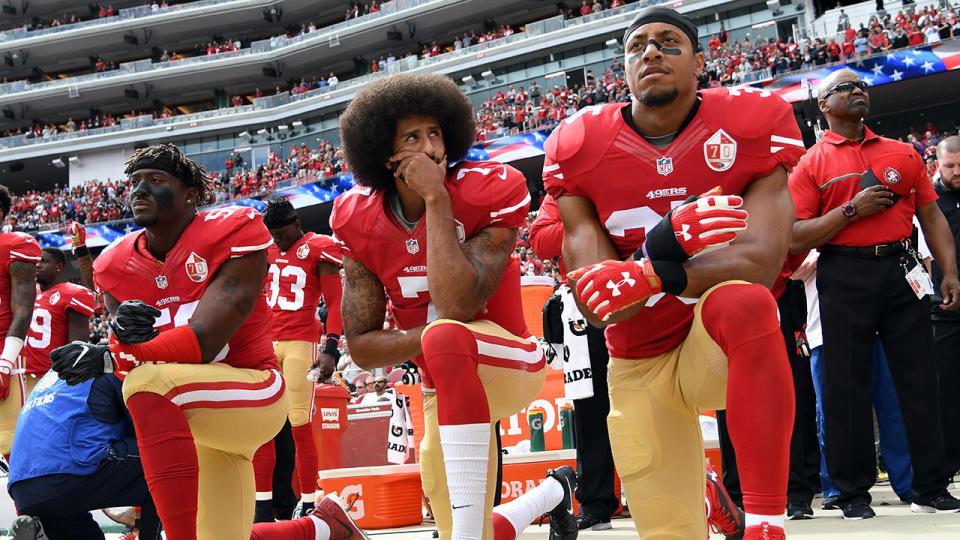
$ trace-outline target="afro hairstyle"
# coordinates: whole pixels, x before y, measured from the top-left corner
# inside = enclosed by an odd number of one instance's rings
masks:
[[[394,174],[384,165],[394,152],[394,139],[398,123],[401,119],[415,115],[429,116],[437,120],[442,131],[448,164],[464,159],[475,138],[475,123],[473,106],[467,97],[451,79],[439,74],[410,74],[404,73],[383,78],[365,86],[357,93],[338,121],[343,152],[357,183],[377,191],[391,189],[394,185]]]
[[[274,197],[267,200],[263,214],[264,224],[268,229],[272,229],[282,227],[282,223],[292,217],[297,217],[296,210],[290,201],[284,197]]]

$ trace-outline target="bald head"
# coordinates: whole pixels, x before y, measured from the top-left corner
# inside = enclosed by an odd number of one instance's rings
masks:
[[[839,82],[848,81],[857,81],[861,80],[858,74],[852,70],[844,68],[830,73],[826,78],[822,80],[817,88],[817,95],[820,100],[824,99],[825,95],[836,86]]]
[[[938,161],[944,160],[946,154],[955,154],[960,153],[960,136],[950,136],[943,139],[937,146],[937,157]]]

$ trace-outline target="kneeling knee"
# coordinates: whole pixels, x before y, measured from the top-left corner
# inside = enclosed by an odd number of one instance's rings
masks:
[[[736,283],[719,287],[708,295],[703,304],[701,314],[704,326],[713,339],[725,350],[732,346],[775,332],[779,332],[778,308],[775,300],[768,289],[758,284]]]
[[[456,376],[457,372],[467,366],[474,367],[477,348],[472,332],[461,322],[449,320],[439,320],[432,323],[425,328],[421,337],[421,345],[425,364],[432,377],[436,378],[445,374]],[[462,357],[462,361],[455,360]]]

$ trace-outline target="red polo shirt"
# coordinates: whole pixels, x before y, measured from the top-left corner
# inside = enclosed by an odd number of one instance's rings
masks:
[[[797,219],[809,219],[821,216],[851,200],[859,192],[861,179],[869,166],[883,167],[884,154],[909,154],[916,158],[910,160],[911,170],[899,171],[903,182],[912,183],[915,187],[891,207],[864,218],[854,218],[828,244],[855,246],[867,246],[897,241],[909,238],[912,232],[913,218],[917,208],[938,200],[921,158],[910,145],[880,136],[865,127],[865,137],[861,143],[827,130],[821,140],[807,151],[790,175],[789,188],[794,201]]]

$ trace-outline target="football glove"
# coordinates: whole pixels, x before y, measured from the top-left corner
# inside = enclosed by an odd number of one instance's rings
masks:
[[[71,235],[72,239],[72,247],[75,252],[80,247],[85,247],[86,235],[85,227],[78,222],[73,222],[68,225],[68,231]]]
[[[662,292],[662,283],[649,260],[644,259],[639,261],[623,261],[609,260],[581,268],[568,274],[568,279],[577,280],[576,288],[578,296],[588,309],[602,321],[606,321],[613,315],[638,303],[644,302],[652,296]]]
[[[154,328],[155,319],[162,313],[154,307],[139,300],[126,300],[120,304],[113,319],[110,324],[114,337],[120,342],[126,344],[137,344],[146,342],[159,335],[159,331]]]
[[[97,345],[76,341],[53,350],[50,355],[52,369],[69,385],[73,386],[114,371],[114,361],[112,353],[106,345]]]
[[[718,187],[698,197],[691,197],[683,204],[673,209],[655,226],[647,232],[641,255],[652,260],[669,260],[682,262],[694,255],[708,248],[725,246],[735,239],[738,233],[747,228],[747,212],[739,208],[743,202],[741,197],[734,195],[720,195]]]

